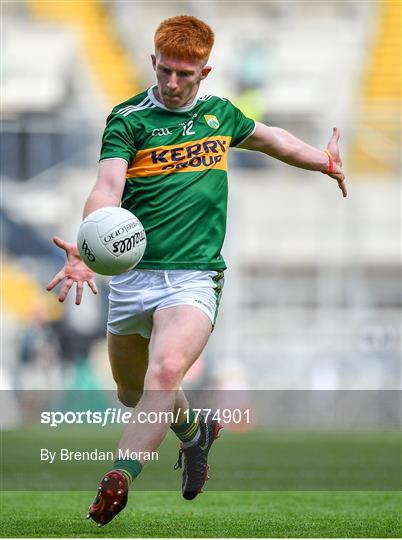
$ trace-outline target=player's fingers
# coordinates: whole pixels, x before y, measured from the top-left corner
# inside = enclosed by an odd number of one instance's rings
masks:
[[[96,294],[98,293],[98,290],[96,285],[94,281],[92,280],[88,280],[88,285],[93,293]]]
[[[333,173],[332,178],[333,178],[339,182],[345,180],[345,175],[341,172],[336,172],[338,173]]]
[[[77,306],[78,305],[81,303],[83,292],[83,285],[81,282],[77,282],[76,285],[76,298],[75,302]]]
[[[46,288],[49,292],[65,278],[65,274],[63,269],[56,274],[56,275],[49,283]]]
[[[69,278],[64,285],[59,295],[58,300],[63,303],[73,283],[73,279]]]
[[[329,174],[330,177],[338,182],[338,183],[344,180],[345,180],[345,175],[344,177],[343,173],[338,173],[332,172],[334,173]]]
[[[345,180],[338,182],[339,188],[341,189],[343,196],[343,197],[347,197],[347,188]]]
[[[60,248],[66,250],[66,242],[64,241],[60,238],[56,236],[55,235],[52,239],[55,245]]]
[[[334,127],[333,130],[332,140],[336,142],[337,143],[339,141],[340,133],[338,128],[336,127]]]

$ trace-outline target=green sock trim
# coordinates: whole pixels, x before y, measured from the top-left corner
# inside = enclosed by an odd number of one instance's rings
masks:
[[[196,419],[195,412],[189,408],[187,417],[184,421],[179,424],[172,424],[171,428],[177,436],[182,442],[188,442],[192,440],[196,434],[199,427],[199,423]]]
[[[141,472],[143,467],[141,463],[137,460],[125,459],[116,459],[113,464],[113,469],[120,470],[127,474],[131,483]]]

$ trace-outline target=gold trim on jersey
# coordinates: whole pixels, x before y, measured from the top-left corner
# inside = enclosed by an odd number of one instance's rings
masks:
[[[227,153],[229,149],[231,140],[230,136],[212,136],[194,141],[188,141],[181,144],[177,144],[157,147],[138,151],[134,159],[128,168],[126,176],[129,178],[153,176],[175,172],[186,172],[201,171],[211,169],[215,169],[227,171]]]

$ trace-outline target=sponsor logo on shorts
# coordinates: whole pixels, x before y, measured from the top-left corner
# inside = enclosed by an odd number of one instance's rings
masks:
[[[206,303],[198,299],[195,299],[195,302],[198,303],[202,305],[211,313],[213,312],[212,308]]]

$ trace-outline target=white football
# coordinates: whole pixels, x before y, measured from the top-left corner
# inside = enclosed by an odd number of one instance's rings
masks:
[[[99,274],[106,275],[116,275],[127,271],[135,267],[143,256],[146,246],[146,235],[143,225],[133,213],[120,207],[105,207],[95,211],[87,216],[82,222],[78,232],[77,245],[81,258],[90,269]]]

